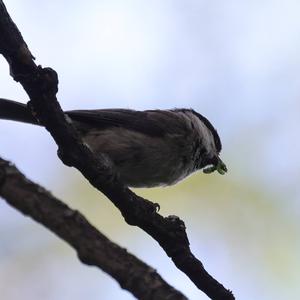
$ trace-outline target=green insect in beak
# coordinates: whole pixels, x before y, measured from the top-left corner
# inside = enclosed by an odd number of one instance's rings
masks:
[[[224,175],[228,170],[224,162],[218,157],[218,163],[216,165],[210,166],[207,167],[203,169],[203,173],[208,174],[209,174],[217,170],[218,173],[222,175]]]

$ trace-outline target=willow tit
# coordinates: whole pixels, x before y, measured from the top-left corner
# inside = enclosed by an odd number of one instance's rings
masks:
[[[197,170],[203,169],[203,173],[210,173],[216,170],[221,174],[226,174],[227,168],[219,157],[221,149],[221,143],[218,133],[209,121],[203,116],[191,109],[152,110],[140,111],[125,109],[100,109],[98,110],[74,110],[65,112],[81,135],[82,138],[95,154],[103,153],[111,160],[122,180],[127,186],[136,187],[149,187],[173,185]],[[26,105],[10,100],[0,99],[0,119],[6,119],[24,122],[38,125],[38,121],[33,117]]]

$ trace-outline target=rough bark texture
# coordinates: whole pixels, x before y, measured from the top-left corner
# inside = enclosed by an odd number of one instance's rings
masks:
[[[117,280],[121,287],[129,291],[139,299],[151,300],[156,299],[184,300],[186,297],[165,282],[155,270],[116,244],[111,241],[94,227],[77,211],[71,209],[65,204],[52,195],[42,187],[26,178],[15,166],[0,158],[0,196],[4,198],[9,204],[24,214],[29,216],[49,229],[68,243],[74,248],[77,253],[80,260],[85,264],[97,266]]]
[[[8,15],[3,2],[0,0],[0,52],[6,59],[10,66],[11,74],[16,81],[20,82],[29,96],[30,100],[29,104],[37,118],[51,134],[58,146],[59,157],[66,165],[75,167],[87,178],[92,185],[107,196],[121,212],[127,223],[133,225],[138,226],[155,239],[161,246],[179,269],[185,273],[195,284],[199,288],[212,299],[219,300],[235,299],[232,293],[211,276],[207,272],[200,261],[191,253],[188,239],[186,234],[184,222],[175,216],[163,217],[157,213],[155,204],[136,195],[121,183],[113,169],[102,156],[95,157],[91,151],[83,144],[78,134],[71,124],[67,122],[56,98],[58,86],[58,80],[56,72],[49,68],[43,68],[35,64],[32,56],[20,33]]]

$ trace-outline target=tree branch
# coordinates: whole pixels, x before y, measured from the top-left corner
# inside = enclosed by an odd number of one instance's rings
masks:
[[[0,50],[10,65],[11,74],[15,80],[21,83],[30,98],[30,104],[39,120],[51,134],[58,146],[58,152],[61,159],[66,165],[75,167],[87,178],[92,185],[107,196],[119,209],[128,224],[139,226],[159,243],[178,268],[186,274],[195,284],[201,290],[214,300],[234,300],[233,294],[211,276],[207,272],[200,261],[191,253],[188,239],[186,234],[184,222],[175,216],[163,217],[156,212],[156,207],[153,203],[138,196],[122,184],[112,167],[108,163],[104,156],[95,156],[82,142],[78,134],[70,122],[67,122],[56,97],[58,81],[56,72],[49,68],[43,68],[35,64],[32,56],[18,29],[10,18],[2,1],[0,0]]]
[[[0,157],[0,195],[12,206],[42,224],[60,237],[72,246],[77,252],[79,258],[84,264],[97,266],[109,274],[118,281],[121,287],[129,291],[139,299],[161,299],[186,300],[186,297],[165,282],[155,270],[116,244],[111,241],[94,227],[77,211],[71,209],[65,204],[52,195],[42,187],[26,178],[15,166]]]

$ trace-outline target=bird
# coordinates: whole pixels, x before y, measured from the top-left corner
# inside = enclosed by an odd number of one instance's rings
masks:
[[[153,187],[174,185],[193,173],[202,169],[204,173],[208,174],[216,171],[222,175],[227,172],[227,167],[220,157],[222,146],[220,138],[216,130],[207,118],[192,109],[180,108],[165,110],[156,109],[140,111],[129,109],[117,109],[72,110],[63,112],[70,119],[84,141],[96,155],[100,153],[106,155],[115,168],[124,184],[130,187]],[[0,119],[16,121],[39,125],[39,121],[34,117],[30,110],[25,104],[11,100],[0,98]]]

